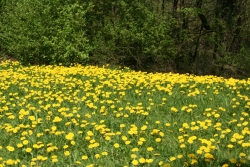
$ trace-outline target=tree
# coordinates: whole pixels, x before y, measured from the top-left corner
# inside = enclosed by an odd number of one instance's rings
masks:
[[[87,11],[91,9],[91,4],[85,3],[81,3],[77,1],[63,1],[59,0],[49,1],[29,0],[11,1],[11,0],[6,3],[0,19],[0,37],[2,42],[1,47],[8,51],[8,53],[14,55],[16,59],[26,64],[56,64],[61,63],[68,65],[75,62],[82,63],[86,63],[88,58],[88,54],[91,49],[86,34],[86,20],[85,16]]]

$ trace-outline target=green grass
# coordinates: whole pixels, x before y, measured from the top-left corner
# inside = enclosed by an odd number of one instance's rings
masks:
[[[135,72],[128,69],[122,70],[75,65],[71,67],[55,66],[35,66],[25,67],[15,62],[4,61],[0,65],[0,128],[1,132],[0,141],[0,166],[41,166],[45,167],[64,166],[103,166],[108,167],[131,166],[172,166],[176,167],[187,166],[206,166],[210,167],[224,166],[250,166],[250,131],[249,126],[250,90],[250,80],[225,79],[213,76],[199,76],[168,73],[151,73]]]

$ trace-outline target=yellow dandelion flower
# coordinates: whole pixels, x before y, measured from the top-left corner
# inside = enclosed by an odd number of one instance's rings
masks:
[[[25,152],[26,151],[28,153],[29,153],[33,150],[30,148],[26,148]]]
[[[132,152],[138,152],[140,150],[138,148],[134,148],[133,147]]]
[[[105,156],[109,155],[107,154],[109,153],[105,151],[105,152],[100,153]]]
[[[169,161],[170,160],[171,161],[175,161],[176,159],[176,157],[170,157]]]
[[[23,140],[23,145],[26,145],[30,142],[28,140]]]
[[[232,148],[235,147],[231,144],[228,144],[227,146],[228,148]]]
[[[231,163],[236,163],[238,161],[234,158],[233,158],[231,159],[230,160]]]
[[[100,154],[95,154],[95,158],[98,159],[101,157]]]
[[[246,154],[244,153],[240,153],[241,158],[242,157],[246,156]]]
[[[180,159],[183,158],[183,155],[180,154],[176,157]]]
[[[132,142],[130,141],[125,141],[125,144],[128,145]]]
[[[84,160],[87,160],[88,158],[88,156],[84,156],[86,155],[82,156],[83,161]]]
[[[12,152],[16,149],[15,148],[11,146],[8,146],[6,147],[8,151]]]
[[[137,166],[139,164],[138,160],[133,160],[132,163],[133,165]]]
[[[197,163],[199,162],[195,159],[191,159],[191,163],[189,164],[193,164],[192,165]]]
[[[23,147],[23,144],[22,143],[18,143],[17,146],[19,148]]]
[[[168,127],[172,125],[170,123],[166,123],[166,124],[164,125]]]
[[[205,155],[205,158],[210,159],[214,159],[213,155],[209,153],[205,153],[204,157]]]
[[[171,107],[171,111],[176,112],[178,112],[178,109],[174,108],[176,107]]]
[[[114,146],[115,148],[119,148],[119,144],[117,143],[115,143]]]
[[[229,167],[229,164],[223,164],[222,167]]]
[[[64,137],[68,140],[73,140],[74,136],[74,133],[70,132]]]
[[[70,155],[70,151],[64,151],[64,154],[65,156],[69,156]]]
[[[143,142],[141,141],[136,142],[139,144],[137,145],[143,145]]]
[[[161,138],[156,138],[155,142],[156,141],[157,142],[161,142]]]
[[[147,151],[153,151],[154,150],[153,147],[149,147],[148,146]]]
[[[146,159],[146,163],[152,163],[153,161],[152,157],[151,159]]]
[[[140,158],[139,161],[141,164],[145,163],[146,162],[145,158]]]
[[[202,154],[204,152],[201,150],[197,150],[196,153],[198,154]]]
[[[131,154],[131,158],[135,159],[137,156],[136,154]]]
[[[185,144],[181,144],[180,147],[181,148],[185,148],[187,146]]]

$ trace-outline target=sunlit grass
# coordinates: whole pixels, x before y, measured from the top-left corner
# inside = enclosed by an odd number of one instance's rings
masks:
[[[4,61],[0,65],[0,127],[1,131],[0,142],[0,166],[63,166],[143,166],[171,166],[175,167],[184,166],[250,166],[250,131],[249,126],[250,90],[250,80],[225,79],[220,77],[210,76],[199,76],[168,73],[153,73],[136,72],[126,69],[120,69],[112,70],[105,67],[101,68],[93,66],[84,66],[76,65],[71,67],[55,66],[36,66],[24,67],[15,62]]]

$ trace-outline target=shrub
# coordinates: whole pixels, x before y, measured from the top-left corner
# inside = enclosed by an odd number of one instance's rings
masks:
[[[94,46],[98,46],[93,51],[93,56],[90,60],[106,62],[113,64],[118,64],[124,66],[128,66],[134,69],[145,70],[154,69],[153,64],[157,68],[166,66],[165,62],[169,60],[173,59],[175,51],[174,40],[171,36],[171,26],[173,26],[174,22],[173,18],[167,14],[163,15],[160,13],[154,13],[150,8],[139,2],[132,2],[118,1],[112,4],[116,10],[114,13],[110,13],[105,16],[103,27],[96,34],[93,40]]]
[[[91,49],[88,39],[86,36],[86,21],[85,16],[87,11],[91,9],[92,5],[86,2],[53,0],[54,1],[44,0],[20,0],[18,1],[9,1],[4,4],[4,10],[0,19],[0,35],[1,47],[20,61],[25,64],[56,64],[61,63],[67,65],[71,63],[77,62],[82,64],[88,62],[88,55]]]

